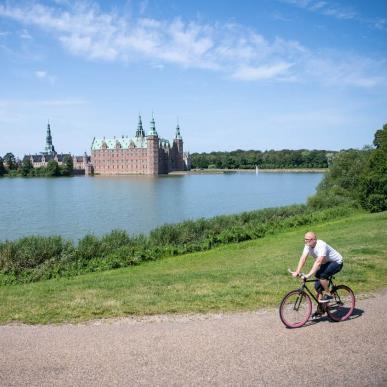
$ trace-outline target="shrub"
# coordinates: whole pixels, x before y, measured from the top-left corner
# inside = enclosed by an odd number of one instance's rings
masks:
[[[356,200],[351,199],[346,196],[334,193],[333,191],[323,192],[319,191],[316,195],[309,198],[308,199],[307,203],[310,208],[318,210],[324,209],[326,208],[339,206],[349,204],[356,206]]]
[[[0,270],[4,273],[12,272],[18,274],[27,269],[33,269],[45,262],[53,259],[58,260],[64,255],[72,254],[74,249],[72,243],[69,241],[65,241],[59,236],[46,237],[32,236],[20,239],[16,241],[7,241],[0,244]]]
[[[368,196],[364,201],[363,205],[368,211],[373,212],[379,212],[387,210],[387,199],[386,195],[376,193]]]
[[[59,237],[27,237],[14,242],[8,241],[0,244],[0,285],[28,282],[60,277],[69,277],[87,272],[107,270],[135,265],[144,261],[155,260],[167,256],[207,250],[222,244],[244,241],[259,238],[287,229],[348,215],[353,209],[349,206],[344,206],[319,210],[302,205],[291,206],[246,212],[241,214],[186,221],[179,224],[167,224],[154,229],[149,236],[140,235],[129,237],[125,231],[115,230],[100,238],[93,235],[87,235],[79,241],[77,247],[68,241],[64,241]]]
[[[95,257],[99,257],[103,256],[103,252],[102,248],[101,243],[96,236],[92,235],[87,235],[79,241],[78,244],[76,251],[77,258],[82,261],[83,260],[90,260]]]

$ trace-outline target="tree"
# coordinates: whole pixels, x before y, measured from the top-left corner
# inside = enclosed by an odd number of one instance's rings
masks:
[[[363,150],[362,151],[351,149],[352,150],[342,151],[336,154],[332,159],[329,171],[325,176],[317,188],[317,194],[309,199],[308,204],[314,208],[324,208],[334,206],[343,203],[350,203],[359,206],[360,190],[361,181],[366,169],[367,162],[370,156],[371,151]]]
[[[387,124],[384,124],[382,129],[377,130],[375,134],[374,141],[375,148],[378,149],[384,146],[385,147],[386,147],[387,141]]]
[[[343,191],[345,195],[353,198],[357,198],[361,177],[365,170],[365,167],[370,154],[370,151],[362,151],[351,149],[353,150],[343,151],[336,155],[329,171],[328,176],[328,181],[333,189],[337,188]]]
[[[375,134],[374,143],[376,149],[372,151],[365,170],[361,180],[360,191],[360,200],[363,207],[369,211],[376,212],[387,210],[387,124],[385,124],[382,129],[378,130]]]
[[[33,169],[33,165],[29,157],[27,156],[25,156],[23,160],[20,169],[20,173],[21,171],[22,176],[28,176]]]
[[[0,176],[3,176],[6,172],[3,162],[3,160],[0,156]]]
[[[14,157],[13,153],[8,152],[5,156],[4,154],[3,162],[7,169],[12,170],[17,168],[17,165],[15,155]]]
[[[73,160],[71,156],[69,155],[65,155],[63,160],[62,173],[65,176],[71,176],[73,173]]]
[[[349,202],[358,206],[360,205],[367,210],[371,212],[387,211],[387,123],[382,128],[375,133],[374,144],[376,149],[366,147],[361,151],[353,149],[339,152],[332,160],[329,171],[318,187],[316,195],[308,200],[308,204],[316,208],[330,207],[341,203]]]
[[[54,160],[49,160],[47,164],[46,171],[46,175],[51,177],[52,176],[60,176],[60,169],[58,163]]]
[[[272,150],[267,150],[263,152],[251,150],[245,151],[239,149],[231,152],[192,153],[192,168],[206,168],[210,165],[216,165],[217,168],[248,168],[253,169],[257,165],[262,168],[293,168],[328,167],[327,151],[323,150],[315,150],[311,151],[305,150],[292,150],[286,149],[278,151]],[[332,155],[335,153],[331,152],[328,154]]]

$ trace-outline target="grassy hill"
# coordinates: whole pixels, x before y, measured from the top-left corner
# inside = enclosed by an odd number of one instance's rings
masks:
[[[204,252],[168,258],[128,268],[82,275],[71,279],[58,279],[28,284],[0,287],[0,324],[16,321],[27,323],[47,323],[76,322],[99,318],[170,313],[197,313],[254,310],[261,308],[276,307],[284,294],[289,290],[298,286],[298,282],[287,273],[287,267],[295,268],[303,246],[303,235],[308,229],[301,227],[289,232],[268,236],[262,239],[230,245]],[[341,252],[344,257],[344,269],[337,277],[337,281],[350,285],[358,296],[387,287],[387,212],[374,214],[360,214],[311,227],[319,236]]]

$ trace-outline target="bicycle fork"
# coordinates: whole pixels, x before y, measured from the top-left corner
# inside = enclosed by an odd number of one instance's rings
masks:
[[[302,300],[304,296],[304,294],[302,290],[300,290],[299,295],[297,298],[293,307],[293,310],[298,311],[299,308],[301,304]]]

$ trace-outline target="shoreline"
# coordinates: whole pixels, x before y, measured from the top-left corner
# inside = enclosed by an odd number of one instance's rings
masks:
[[[57,178],[82,177],[93,177],[106,176],[110,177],[119,176],[152,176],[150,177],[158,176],[179,175],[202,174],[216,174],[239,173],[323,173],[327,172],[330,168],[276,168],[258,169],[258,172],[255,168],[251,169],[222,169],[218,168],[204,169],[195,168],[187,171],[173,171],[165,174],[153,175],[131,173],[119,174],[95,174],[91,175],[75,174],[68,176],[46,176],[42,175],[34,176],[10,175],[6,174],[0,177],[9,178],[23,178],[27,179],[32,178]]]
[[[217,169],[193,169],[189,171],[178,171],[170,172],[169,175],[180,175],[201,174],[216,174],[239,173],[257,173],[255,169]],[[288,168],[282,169],[259,169],[258,172],[259,173],[324,173],[328,171],[328,168],[296,168],[292,169]]]

